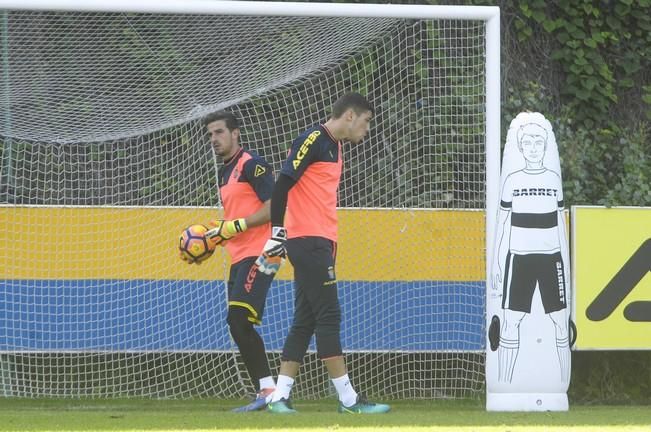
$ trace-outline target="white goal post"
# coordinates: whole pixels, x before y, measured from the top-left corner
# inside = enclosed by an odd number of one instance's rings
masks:
[[[0,0],[0,265],[6,270],[0,281],[0,340],[1,396],[38,397],[243,397],[252,389],[224,321],[227,258],[217,254],[199,268],[184,266],[174,251],[175,238],[184,226],[214,219],[220,209],[213,158],[200,120],[213,111],[227,109],[241,118],[243,144],[263,155],[278,171],[293,137],[309,126],[325,120],[334,98],[347,91],[361,91],[374,104],[376,113],[369,137],[359,146],[344,146],[344,172],[340,189],[340,238],[337,275],[343,314],[343,345],[355,384],[368,394],[389,398],[440,398],[481,397],[484,388],[485,288],[494,236],[500,173],[500,17],[499,7],[188,0]],[[271,288],[261,329],[274,373],[292,313],[291,266],[285,267]],[[334,393],[311,345],[295,389],[295,398],[323,397]],[[392,252],[383,242],[392,237]]]

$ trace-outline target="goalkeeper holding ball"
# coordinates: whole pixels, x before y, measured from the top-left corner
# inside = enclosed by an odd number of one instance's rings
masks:
[[[266,356],[263,340],[252,325],[261,323],[267,294],[274,275],[259,272],[255,261],[267,238],[270,227],[270,199],[274,184],[272,169],[266,161],[256,154],[243,148],[239,142],[240,130],[237,118],[230,112],[220,111],[207,116],[204,121],[215,154],[224,161],[218,173],[219,188],[224,210],[224,220],[212,221],[206,236],[213,244],[223,243],[231,258],[231,264],[228,283],[228,308],[227,321],[231,335],[238,347],[251,379],[257,390],[257,396],[251,403],[234,411],[240,412],[253,411],[265,408],[275,385]]]
[[[295,139],[275,185],[271,201],[272,238],[267,241],[257,262],[262,273],[275,274],[287,254],[294,268],[295,294],[295,306],[292,326],[284,344],[277,388],[267,409],[273,413],[295,413],[289,399],[290,392],[312,335],[316,335],[317,356],[324,362],[339,397],[339,413],[383,413],[389,410],[389,405],[370,403],[362,394],[357,394],[350,382],[342,352],[340,331],[341,317],[335,273],[335,264],[337,245],[337,197],[342,168],[342,141],[346,140],[358,145],[368,132],[373,110],[368,100],[358,93],[350,93],[339,98],[333,105],[331,117],[323,124],[310,128]]]

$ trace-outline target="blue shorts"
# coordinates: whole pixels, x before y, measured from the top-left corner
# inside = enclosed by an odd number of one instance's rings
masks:
[[[232,265],[230,269],[228,284],[228,303],[229,307],[242,307],[248,310],[249,314],[249,321],[255,324],[261,324],[266,298],[274,275],[267,275],[258,271],[254,263],[258,257],[248,257]]]

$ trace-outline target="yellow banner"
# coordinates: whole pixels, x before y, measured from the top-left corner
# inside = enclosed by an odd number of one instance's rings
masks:
[[[651,208],[628,208],[572,207],[574,281],[575,303],[574,312],[578,333],[576,349],[651,349],[651,245]]]
[[[0,263],[4,279],[123,279],[200,280],[223,279],[228,268],[228,257],[222,249],[199,266],[185,264],[178,256],[178,237],[184,227],[196,223],[205,223],[220,216],[217,211],[204,208],[160,208],[66,207],[62,208],[40,207],[0,207],[1,241]],[[400,210],[347,209],[339,211],[339,235],[337,265],[337,278],[341,280],[380,281],[407,280],[475,281],[485,280],[485,215],[480,211]],[[286,264],[278,275],[278,279],[292,279],[291,265]]]

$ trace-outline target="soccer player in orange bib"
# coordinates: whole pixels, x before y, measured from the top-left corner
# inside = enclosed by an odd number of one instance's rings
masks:
[[[218,173],[219,188],[224,210],[224,219],[211,222],[212,229],[206,233],[207,238],[215,242],[223,241],[231,260],[228,284],[228,309],[227,322],[232,336],[240,351],[241,356],[257,392],[255,399],[249,404],[233,411],[244,412],[264,409],[275,387],[268,362],[263,341],[253,326],[261,324],[267,294],[274,275],[259,272],[255,261],[268,236],[270,225],[270,199],[274,183],[272,169],[265,160],[253,152],[245,149],[239,144],[240,130],[238,119],[231,112],[221,111],[207,116],[204,121],[215,154],[224,161]]]
[[[338,299],[335,266],[337,246],[337,198],[342,168],[342,141],[359,144],[368,132],[374,109],[367,99],[358,93],[350,93],[341,97],[334,103],[331,116],[325,123],[309,129],[295,139],[278,177],[271,201],[272,236],[266,243],[257,263],[261,272],[271,274],[276,272],[287,254],[294,268],[295,294],[295,308],[292,326],[285,341],[277,386],[266,409],[273,413],[295,413],[290,401],[290,392],[312,335],[316,336],[317,356],[323,360],[338,394],[340,413],[383,413],[389,411],[389,405],[372,403],[354,389],[348,376],[341,345],[341,312]]]

